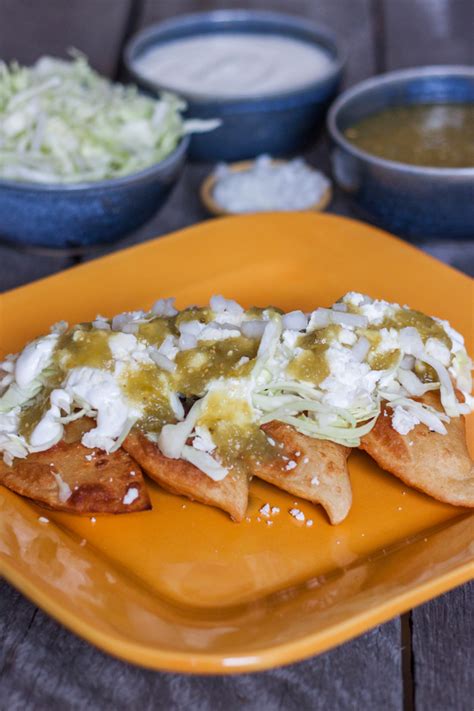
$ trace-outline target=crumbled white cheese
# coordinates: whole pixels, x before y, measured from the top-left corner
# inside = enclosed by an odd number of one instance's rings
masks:
[[[297,466],[297,462],[290,460],[286,466],[285,465],[285,470],[288,471],[290,471],[296,468]]]
[[[178,342],[178,348],[180,351],[184,351],[193,349],[197,347],[197,338],[190,334],[184,333],[179,336]]]
[[[193,336],[197,339],[206,326],[206,324],[202,323],[198,320],[183,321],[179,326],[179,331],[181,335],[185,334]]]
[[[353,358],[351,350],[336,342],[332,342],[326,352],[326,357],[330,370],[330,375],[321,383],[321,387],[324,391],[323,402],[334,407],[349,408],[358,401],[368,405],[371,400],[371,396],[382,371],[372,371],[367,363],[357,361]]]
[[[282,322],[283,328],[292,331],[300,331],[305,330],[308,322],[308,319],[304,312],[300,310],[297,310],[284,314],[282,318]]]
[[[219,324],[216,322],[211,322],[205,326],[205,327],[198,336],[198,340],[206,341],[219,341],[238,337],[242,334],[239,329],[235,327],[227,328],[223,325]]]
[[[138,489],[134,487],[130,487],[123,498],[122,503],[126,505],[128,505],[132,504],[135,500],[139,498],[139,491]]]
[[[358,307],[361,314],[368,318],[370,323],[374,325],[380,324],[386,316],[393,314],[398,305],[391,304],[383,300],[375,300],[368,303],[361,303]]]
[[[297,520],[301,522],[305,522],[305,517],[304,513],[300,510],[296,508],[293,508],[289,510],[290,515]]]
[[[398,405],[393,408],[392,422],[392,426],[396,431],[402,435],[408,434],[420,421],[413,412],[408,411],[407,409],[399,405]]]
[[[280,164],[273,163],[268,156],[259,156],[248,170],[233,172],[222,165],[218,166],[213,194],[215,201],[228,212],[239,213],[288,210],[304,210],[319,202],[330,187],[330,182],[322,173],[311,168],[301,159],[296,159]]]
[[[282,334],[282,340],[286,347],[291,350],[295,351],[297,347],[296,345],[301,333],[295,330],[284,330]]]
[[[47,517],[41,516],[37,518],[40,523],[45,523],[45,524],[49,523],[49,519]]]
[[[351,346],[355,344],[357,340],[357,335],[352,331],[346,328],[342,328],[339,334],[338,339],[341,344]]]
[[[319,480],[318,476],[314,476],[313,478],[312,476],[311,483],[312,485],[316,486],[320,484],[320,480]]]
[[[360,293],[356,292],[347,292],[343,298],[342,301],[347,304],[357,307],[365,303],[371,302],[372,300],[364,295]]]
[[[140,310],[141,311],[128,312],[124,312],[113,317],[111,324],[112,331],[121,331],[125,333],[137,333],[140,324],[146,322],[145,312]]]
[[[175,298],[171,297],[172,298],[166,298],[158,299],[153,305],[151,310],[156,316],[163,317],[170,317],[175,316],[178,312],[174,306]]]
[[[50,328],[50,332],[54,334],[62,335],[63,334],[68,330],[69,326],[68,322],[64,320],[62,320],[53,324]]]
[[[441,364],[445,366],[449,366],[451,357],[450,351],[445,344],[440,341],[439,339],[430,337],[427,340],[425,344],[425,350],[428,355],[438,360]]]
[[[270,516],[271,511],[269,503],[265,503],[259,510],[259,514],[260,512],[263,516],[268,517]]]
[[[244,312],[243,307],[234,300],[225,298],[221,295],[215,295],[211,297],[209,304],[211,309],[217,313],[225,313],[230,314],[236,316],[242,316]]]
[[[377,352],[384,353],[395,350],[399,349],[400,345],[399,341],[398,332],[397,330],[392,328],[388,329],[383,327],[379,332],[380,337],[380,341],[377,347]]]

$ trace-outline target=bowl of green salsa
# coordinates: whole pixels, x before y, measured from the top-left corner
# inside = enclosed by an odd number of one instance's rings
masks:
[[[352,195],[364,216],[379,225],[403,237],[436,238],[474,238],[474,69],[470,67],[447,66],[443,67],[426,67],[397,71],[378,76],[363,82],[342,94],[333,105],[328,116],[328,127],[333,143],[332,159],[334,176],[340,187]]]

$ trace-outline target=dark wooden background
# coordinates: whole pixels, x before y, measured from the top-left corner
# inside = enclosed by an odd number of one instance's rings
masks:
[[[391,710],[472,711],[474,703],[473,646],[473,584],[462,587],[385,624],[321,656],[278,670],[234,677],[193,677],[148,671],[117,661],[75,637],[32,605],[5,582],[0,580],[0,710],[52,709],[224,709],[322,709]],[[64,56],[70,46],[85,51],[94,67],[115,79],[123,78],[120,56],[125,41],[136,29],[166,17],[185,12],[215,8],[258,7],[297,13],[331,26],[346,44],[349,54],[345,83],[346,87],[370,75],[396,68],[426,64],[472,64],[474,60],[474,0],[273,0],[269,2],[200,0],[0,0],[0,58],[29,63],[46,53]],[[120,244],[127,245],[186,226],[207,217],[197,198],[197,189],[210,166],[189,166],[167,205],[152,222]],[[21,253],[0,245],[0,291],[74,265],[81,258],[33,253]],[[467,273],[474,273],[474,242],[418,241],[419,246]],[[329,172],[327,139],[323,136],[307,157],[310,162]],[[353,208],[337,190],[329,211],[352,216]]]

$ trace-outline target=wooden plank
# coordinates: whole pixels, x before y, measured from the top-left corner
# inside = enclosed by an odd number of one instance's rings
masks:
[[[399,620],[392,621],[320,657],[281,669],[255,675],[221,678],[184,677],[177,675],[148,672],[109,658],[67,632],[32,606],[5,584],[0,593],[4,606],[14,610],[14,614],[2,616],[5,656],[7,660],[0,678],[0,695],[20,708],[33,707],[45,702],[79,708],[127,707],[133,702],[148,708],[155,708],[157,703],[170,708],[235,708],[237,704],[248,709],[275,708],[295,709],[299,707],[316,709],[357,707],[399,709],[402,703]],[[350,43],[349,83],[372,73],[370,19],[367,2],[343,0],[338,4],[299,2],[291,3],[291,11],[307,15],[332,26]],[[152,222],[125,241],[121,246],[184,227],[207,217],[198,197],[198,188],[211,166],[189,166],[168,203]],[[145,24],[179,12],[195,10],[199,3],[180,0],[180,2],[148,2],[141,21]],[[316,159],[328,167],[327,147],[323,146]],[[346,212],[344,199],[338,198],[337,211]],[[287,10],[290,3],[279,1],[274,9]],[[218,7],[218,2],[204,2],[199,7]],[[371,672],[367,675],[367,659],[371,659]],[[64,658],[70,659],[70,664],[63,665]]]
[[[472,637],[473,622],[472,601],[474,585],[462,587],[412,611],[410,618],[411,634],[412,700],[415,708],[422,710],[441,711],[448,709],[464,710],[470,708],[474,687],[474,678],[470,661],[473,652]],[[474,59],[474,45],[472,41],[472,28],[474,24],[474,5],[471,0],[455,0],[448,2],[440,0],[384,0],[381,12],[384,18],[385,53],[383,58],[386,70],[426,64],[460,63],[472,63]],[[470,274],[474,274],[474,243],[466,241],[457,242],[438,240],[430,242],[419,242],[420,246],[438,258]]]
[[[474,3],[470,0],[397,0],[383,0],[384,4],[386,43],[386,65],[388,69],[416,66],[427,64],[472,64],[474,60],[473,28],[474,24]]]
[[[441,711],[453,710],[460,711],[469,711],[472,707],[472,702],[474,695],[474,676],[472,662],[474,651],[473,633],[474,627],[474,581],[412,611],[412,634],[415,708],[420,710]]]
[[[146,0],[140,24],[144,26],[179,14],[201,10],[241,8],[260,9],[269,9],[302,16],[314,21],[325,24],[336,32],[340,37],[347,49],[349,58],[346,71],[346,82],[350,84],[370,75],[373,69],[373,62],[370,7],[369,0],[336,0],[338,2],[306,0],[272,0],[271,7],[267,7],[258,0],[229,0],[224,4],[219,0],[204,0],[200,3],[196,0]]]
[[[0,18],[0,58],[4,60],[16,59],[21,63],[30,64],[42,55],[49,54],[62,57],[67,56],[68,49],[72,47],[79,49],[88,56],[94,68],[105,74],[114,75],[130,9],[130,0],[49,0],[45,3],[34,0],[1,0]]]
[[[15,249],[0,245],[0,292],[10,289],[43,277],[71,266],[73,262],[70,258],[64,257],[53,257],[16,251]]]
[[[71,709],[88,711],[108,709],[168,709],[231,710],[241,708],[250,711],[281,709],[285,711],[341,709],[384,709],[398,711],[401,706],[399,658],[399,623],[393,621],[321,656],[287,667],[257,674],[221,677],[188,676],[148,671],[112,658],[77,638],[41,612],[8,585],[0,582],[0,637],[3,641],[0,654],[0,696],[7,709]],[[378,678],[379,684],[368,683],[369,678]]]

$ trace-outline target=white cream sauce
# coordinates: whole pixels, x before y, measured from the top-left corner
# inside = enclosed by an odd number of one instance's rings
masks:
[[[137,60],[135,68],[144,78],[182,94],[205,95],[220,97],[249,97],[276,93],[303,87],[329,73],[333,61],[326,51],[313,44],[284,36],[247,33],[217,33],[210,35],[201,35],[168,42],[152,48]]]

